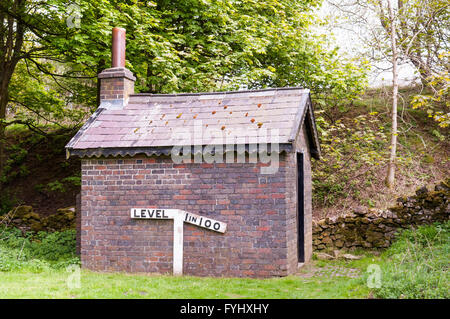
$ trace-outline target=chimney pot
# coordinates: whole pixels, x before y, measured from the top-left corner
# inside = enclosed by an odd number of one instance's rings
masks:
[[[112,68],[121,67],[125,67],[125,47],[126,49],[125,40],[126,31],[124,28],[114,27],[112,31]]]

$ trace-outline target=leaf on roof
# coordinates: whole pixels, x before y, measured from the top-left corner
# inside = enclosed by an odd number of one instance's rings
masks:
[[[245,115],[245,117],[248,117],[248,111]]]
[[[168,121],[166,121],[165,124],[166,126],[168,123]]]
[[[223,126],[222,125],[221,130],[224,130],[225,128],[225,126]]]
[[[208,124],[204,125],[207,127],[208,127]]]
[[[161,120],[164,118],[166,114],[165,115],[164,113],[160,119]]]
[[[152,124],[153,121],[152,120],[148,123],[151,124]]]
[[[252,117],[251,122],[254,123],[255,121],[254,117],[253,119]]]
[[[258,128],[262,128],[261,127],[263,124],[264,123],[258,122],[257,124]]]
[[[137,127],[134,131],[134,133],[138,133],[136,132],[141,128]]]
[[[182,113],[181,113],[179,114],[178,114],[177,118],[176,116],[177,119],[181,117],[182,115]]]
[[[196,114],[192,117],[195,119],[197,118],[198,114]]]
[[[259,109],[261,107],[261,103],[260,103],[257,105]]]
[[[217,111],[212,111],[212,114],[215,114],[216,112]]]
[[[229,107],[226,105],[224,105],[224,109],[227,109]]]
[[[230,111],[229,114],[232,114],[232,111]]]

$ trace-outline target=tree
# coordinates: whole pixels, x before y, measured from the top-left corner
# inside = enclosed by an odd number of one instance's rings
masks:
[[[0,172],[2,172],[4,163],[5,140],[6,116],[8,102],[10,101],[9,86],[16,67],[21,60],[27,59],[31,61],[45,50],[48,36],[53,36],[57,34],[58,30],[57,25],[51,21],[54,16],[49,10],[45,10],[48,16],[46,16],[37,8],[42,7],[49,9],[52,5],[37,1],[32,3],[25,0],[7,0],[0,3]]]
[[[371,57],[374,67],[378,61],[390,61],[393,79],[391,116],[392,122],[390,153],[386,181],[387,186],[392,187],[395,179],[395,164],[397,137],[398,66],[403,63],[409,63],[415,67],[422,83],[434,92],[432,95],[418,95],[413,101],[413,107],[424,107],[431,102],[439,102],[443,110],[435,112],[429,105],[429,111],[444,127],[448,121],[448,104],[446,100],[448,84],[448,64],[447,60],[442,58],[448,50],[448,14],[449,6],[448,1],[438,0],[372,0],[368,1],[352,0],[340,2],[330,0],[331,5],[336,8],[350,21],[352,26],[349,31],[355,32],[355,28],[366,31],[358,34],[361,41],[366,44],[367,49],[365,53]]]
[[[436,0],[397,0],[397,17],[398,25],[396,33],[396,37],[398,38],[399,48],[404,58],[409,60],[415,67],[419,73],[422,80],[424,81],[431,76],[444,69],[439,56],[443,53],[449,51],[448,33],[449,11],[450,6],[448,1]]]
[[[66,0],[6,0],[0,4],[0,36],[3,41],[0,45],[1,98],[0,127],[0,173],[4,157],[4,128],[11,123],[21,123],[35,129],[38,121],[62,123],[72,117],[79,124],[82,104],[95,108],[95,91],[98,72],[110,66],[111,28],[118,25],[127,29],[127,67],[137,76],[136,91],[155,93],[188,92],[237,89],[246,86],[252,88],[272,86],[300,85],[312,88],[319,98],[323,92],[331,92],[335,101],[353,97],[364,88],[365,72],[355,64],[343,62],[339,55],[324,38],[314,35],[311,29],[316,22],[313,10],[320,5],[320,0],[252,0],[230,1],[189,0],[176,2],[166,0],[144,1],[104,1],[78,0],[75,5]],[[75,18],[77,22],[75,28],[67,23]],[[6,118],[7,107],[13,112]]]
[[[13,124],[22,124],[39,133],[46,134],[36,126],[36,118],[52,122],[52,116],[61,119],[62,112],[68,105],[63,102],[76,101],[78,96],[84,96],[79,91],[67,89],[76,86],[74,80],[87,79],[94,77],[84,73],[82,68],[75,64],[71,64],[64,52],[59,50],[55,44],[68,37],[73,33],[66,25],[65,10],[62,6],[62,1],[52,0],[47,1],[31,0],[6,0],[0,2],[0,178],[2,176],[5,160],[5,131],[7,126]],[[7,117],[8,110],[12,115],[16,115]],[[67,81],[72,81],[69,86]],[[63,120],[69,120],[69,116]],[[88,83],[85,87],[89,87]]]
[[[388,187],[393,187],[395,172],[395,157],[397,141],[397,110],[398,88],[398,59],[408,60],[416,68],[423,84],[428,85],[433,83],[432,79],[438,74],[447,70],[441,63],[440,55],[444,52],[448,52],[448,23],[448,2],[439,0],[398,0],[395,8],[392,0],[387,0],[387,11],[384,7],[383,0],[377,0],[379,8],[378,15],[383,28],[390,41],[393,80],[392,107],[392,123],[390,153],[386,183]]]
[[[395,166],[397,143],[397,112],[398,90],[398,65],[397,63],[398,55],[396,37],[396,26],[395,19],[396,19],[393,6],[392,4],[392,0],[387,0],[387,4],[389,16],[388,21],[389,21],[390,31],[389,31],[392,53],[392,73],[393,77],[392,84],[393,82],[392,95],[392,107],[391,111],[392,121],[391,135],[390,152],[386,181],[387,186],[391,189],[394,185],[395,177]],[[382,13],[383,11],[382,3],[381,0],[379,2]],[[382,22],[385,24],[385,21]]]
[[[447,101],[448,91],[448,56],[450,51],[448,38],[449,34],[449,1],[435,0],[398,0],[397,5],[395,38],[398,45],[399,57],[410,62],[416,69],[422,83],[430,93],[416,95],[411,102],[412,108],[426,107],[429,114],[444,128],[450,124],[450,108]],[[390,24],[383,23],[384,19],[384,13],[381,7],[380,11],[382,24],[387,33]]]

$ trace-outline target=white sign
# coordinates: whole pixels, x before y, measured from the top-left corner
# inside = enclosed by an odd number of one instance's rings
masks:
[[[179,210],[175,209],[168,209],[146,208],[132,208],[131,211],[131,218],[148,219],[173,219],[179,214]]]
[[[132,219],[173,219],[174,221],[173,267],[173,273],[176,275],[182,275],[183,259],[183,222],[185,222],[213,231],[221,233],[225,233],[227,224],[213,219],[176,209],[143,208],[132,208],[130,214]]]

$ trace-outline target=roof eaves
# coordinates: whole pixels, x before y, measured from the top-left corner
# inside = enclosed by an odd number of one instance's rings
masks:
[[[303,122],[306,113],[306,109],[305,105],[307,102],[309,96],[309,92],[308,94],[302,94],[299,104],[298,111],[294,120],[294,123],[291,130],[288,141],[292,143],[296,141],[295,140],[297,136]]]
[[[125,148],[121,147],[113,148],[104,148],[82,149],[70,149],[70,155],[82,158],[89,157],[87,158],[96,157],[118,157],[133,156],[141,154],[149,156],[163,156],[161,155],[169,156],[172,154],[173,146],[163,146],[159,147],[129,147]],[[263,149],[259,150],[257,145],[252,144],[250,145],[246,144],[243,148],[239,148],[240,145],[235,145],[233,150],[230,149],[228,145],[222,145],[222,149],[226,152],[234,151],[241,154],[244,153],[252,153],[262,151],[266,151],[271,154],[270,145],[268,145],[269,150]],[[204,153],[215,154],[214,145],[205,145],[200,148],[198,147],[192,146],[190,150],[190,154],[195,154]],[[291,152],[293,148],[291,143],[280,143],[277,151],[278,153]],[[208,147],[211,151],[204,150]],[[183,148],[179,149],[182,153]]]
[[[320,159],[321,153],[320,145],[319,141],[312,103],[310,95],[308,90],[308,93],[302,95],[301,101],[299,105],[299,110],[294,121],[294,124],[288,141],[291,143],[294,143],[301,128],[306,119],[306,115],[309,114],[307,119],[309,122],[308,128],[309,126],[308,134],[311,134],[311,141],[312,143],[310,151],[312,156],[316,159]]]

